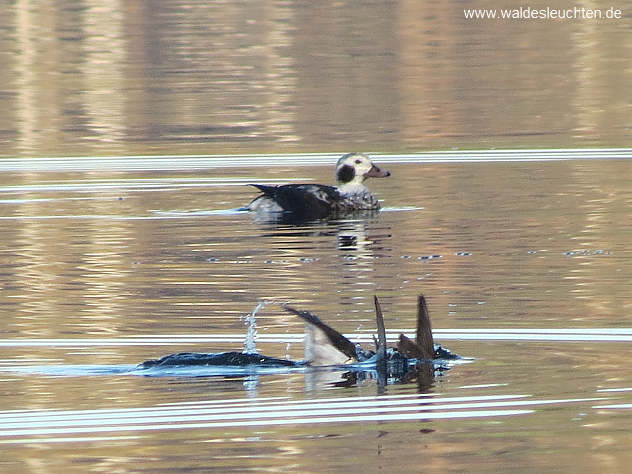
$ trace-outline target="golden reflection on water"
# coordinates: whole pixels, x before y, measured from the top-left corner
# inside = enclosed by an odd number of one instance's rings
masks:
[[[90,135],[98,136],[100,140],[116,144],[126,137],[126,94],[120,94],[126,87],[126,66],[129,62],[128,57],[128,38],[126,34],[124,21],[126,14],[123,2],[114,0],[106,3],[98,2],[90,5],[81,11],[78,19],[80,54],[81,61],[78,65],[76,77],[81,78],[78,91],[81,95],[78,100],[83,110],[88,111],[84,125]]]
[[[627,89],[632,71],[628,66],[630,16],[608,21],[465,21],[462,1],[425,4],[409,1],[361,5],[264,2],[255,7],[237,2],[178,1],[167,4],[86,1],[79,6],[62,4],[52,9],[28,0],[21,0],[7,7],[0,21],[0,46],[4,47],[0,94],[0,156],[238,152],[243,151],[382,149],[390,151],[461,147],[627,146],[632,109]]]
[[[234,209],[250,201],[254,194],[248,186],[203,185],[210,176],[233,175],[239,171],[210,169],[190,178],[190,189],[183,180],[167,181],[160,172],[152,182],[151,174],[121,174],[114,180],[98,173],[61,175],[42,173],[4,175],[13,184],[2,203],[5,306],[12,316],[2,322],[7,333],[35,337],[62,337],[67,334],[130,334],[157,325],[169,333],[242,329],[238,316],[248,313],[260,298],[294,301],[330,318],[340,330],[349,332],[374,325],[371,295],[378,292],[392,317],[391,327],[412,328],[416,294],[431,294],[432,303],[441,313],[441,327],[566,327],[569,320],[595,327],[623,324],[629,310],[625,257],[629,230],[623,224],[630,199],[626,190],[628,161],[580,161],[560,163],[482,163],[467,165],[392,165],[397,187],[378,181],[372,188],[394,209],[415,203],[424,207],[385,212],[362,219],[298,226],[257,222],[246,214],[199,214],[176,210]],[[270,328],[289,324],[292,331],[302,325],[273,311],[264,316]],[[323,167],[309,170],[316,181],[327,182],[329,170]],[[279,170],[260,168],[262,179],[278,175]],[[300,174],[306,170],[288,170],[288,176]],[[106,181],[109,187],[89,187]]]

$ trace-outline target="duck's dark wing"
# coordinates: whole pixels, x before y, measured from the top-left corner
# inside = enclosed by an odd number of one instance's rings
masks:
[[[416,343],[423,349],[424,353],[423,355],[425,359],[432,359],[434,352],[434,342],[432,332],[431,322],[425,298],[423,295],[419,295],[418,300],[417,330],[416,333]]]
[[[417,329],[415,342],[401,333],[399,337],[398,349],[402,354],[409,358],[413,358],[427,360],[431,360],[435,357],[435,352],[431,324],[426,302],[423,295],[419,295],[418,300]]]
[[[349,359],[356,361],[359,359],[356,351],[356,347],[353,343],[340,333],[323,322],[316,316],[310,312],[297,310],[287,305],[282,305],[285,310],[298,316],[311,326],[321,331],[325,336],[329,344],[333,346],[338,351],[343,354]]]
[[[376,313],[376,322],[378,334],[377,341],[377,352],[379,360],[385,360],[386,356],[386,333],[384,320],[383,315],[377,294],[374,297],[374,302]]]
[[[341,199],[340,194],[336,188],[332,186],[313,184],[292,184],[275,186],[269,185],[251,184],[255,187],[262,191],[263,195],[275,201],[283,210],[293,213],[296,217],[307,218],[318,218],[325,217],[331,213],[336,202]]]

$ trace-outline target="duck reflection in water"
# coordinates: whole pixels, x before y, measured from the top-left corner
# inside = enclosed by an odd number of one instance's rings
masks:
[[[145,361],[137,366],[137,374],[145,370],[152,371],[146,375],[160,375],[160,370],[181,367],[206,367],[211,366],[225,368],[224,376],[243,375],[243,369],[248,368],[255,372],[271,368],[285,369],[300,368],[316,373],[322,371],[342,373],[335,385],[350,386],[368,378],[376,379],[380,387],[392,383],[410,383],[416,380],[420,389],[425,390],[432,384],[436,371],[440,372],[449,368],[448,361],[459,357],[440,346],[434,346],[430,320],[425,299],[421,294],[418,299],[417,332],[414,341],[401,333],[396,347],[387,347],[384,320],[378,297],[374,297],[378,337],[374,336],[375,350],[370,350],[352,342],[343,335],[322,321],[315,315],[307,311],[298,310],[286,304],[281,305],[286,311],[299,317],[306,323],[305,352],[305,361],[295,361],[271,357],[256,353],[225,352],[221,353],[176,353],[157,359]]]

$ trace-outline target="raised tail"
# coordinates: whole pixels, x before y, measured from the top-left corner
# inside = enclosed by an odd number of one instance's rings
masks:
[[[374,298],[374,302],[376,313],[376,322],[378,335],[377,340],[377,354],[379,360],[384,360],[386,356],[386,350],[387,346],[386,337],[385,325],[383,315],[379,301],[378,297],[375,294]]]
[[[252,183],[248,185],[255,187],[258,189],[265,195],[273,198],[277,189],[277,185],[272,185],[256,184]]]
[[[316,328],[323,333],[330,344],[338,351],[353,361],[357,361],[358,357],[355,344],[353,343],[340,333],[323,322],[315,315],[307,311],[297,310],[288,305],[281,306],[287,311],[298,316],[311,326]]]
[[[418,300],[417,328],[416,337],[416,343],[424,350],[424,359],[432,359],[434,354],[434,342],[432,332],[431,322],[425,298],[423,295],[419,295]]]
[[[399,335],[398,349],[402,354],[409,358],[414,358],[418,359],[431,360],[434,358],[434,343],[432,333],[431,324],[426,302],[423,295],[419,295],[418,300],[417,327],[416,342],[402,334]]]

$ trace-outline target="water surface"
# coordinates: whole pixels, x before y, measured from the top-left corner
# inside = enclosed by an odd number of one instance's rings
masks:
[[[514,1],[464,2],[458,0],[421,2],[415,0],[327,3],[275,1],[260,2],[176,0],[165,3],[86,0],[77,5],[63,2],[51,6],[23,0],[6,4],[0,22],[0,156],[154,155],[260,152],[378,150],[390,152],[461,148],[629,146],[632,104],[629,92],[632,9],[629,0],[603,5],[576,5],[587,8],[621,8],[624,17],[614,20],[465,20],[463,8],[517,8]],[[570,8],[568,2],[552,0],[546,4],[532,1],[531,8]]]
[[[257,194],[247,182],[332,181],[328,155],[306,157],[296,166],[286,157],[252,157],[264,166],[226,167],[219,157],[182,157],[182,163],[195,163],[194,168],[175,172],[167,159],[146,160],[144,169],[115,169],[126,160],[88,159],[83,171],[79,162],[26,160],[28,171],[7,160],[0,178],[0,390],[3,395],[0,430],[4,469],[31,469],[43,463],[59,470],[80,464],[93,471],[138,468],[137,459],[143,458],[143,469],[350,471],[372,469],[416,471],[422,461],[429,469],[474,470],[624,470],[629,460],[632,377],[626,363],[632,331],[629,295],[631,230],[628,217],[632,197],[627,183],[631,165],[627,150],[616,150],[607,158],[590,159],[589,151],[566,152],[565,160],[548,161],[556,151],[515,153],[511,159],[462,163],[457,153],[445,160],[430,156],[375,156],[393,175],[370,184],[385,204],[382,212],[367,216],[293,225],[260,221],[239,209]],[[312,311],[352,339],[370,346],[375,327],[372,295],[379,294],[384,309],[389,340],[414,331],[416,297],[421,292],[427,296],[437,342],[475,360],[455,366],[426,387],[412,382],[380,388],[371,377],[348,387],[336,386],[337,374],[303,371],[223,377],[176,374],[160,377],[137,377],[127,373],[139,362],[173,352],[242,350],[246,332],[245,317],[262,300],[291,301],[294,306]],[[257,313],[257,350],[268,355],[301,359],[303,324],[271,303]]]
[[[629,1],[614,5],[625,13],[618,21],[466,21],[463,2],[262,2],[212,1],[39,3],[21,0],[4,5],[0,21],[0,282],[0,470],[11,472],[219,471],[386,472],[446,471],[625,472],[631,463],[629,346],[631,329],[630,135],[632,122]],[[296,307],[313,311],[353,340],[371,346],[374,331],[373,294],[381,296],[390,341],[414,331],[415,300],[420,292],[427,296],[437,341],[473,361],[455,366],[429,384],[409,383],[380,386],[370,377],[346,387],[335,385],[341,374],[309,371],[210,377],[197,373],[142,378],[128,374],[137,363],[173,352],[241,350],[246,332],[245,318],[261,300],[291,301]],[[297,225],[260,221],[238,210],[257,194],[247,183],[331,182],[333,162],[348,151],[386,152],[375,159],[394,175],[371,184],[385,204],[381,214]],[[270,356],[301,359],[303,324],[271,304],[257,314],[257,349]],[[512,2],[500,1],[489,8],[515,7]]]

